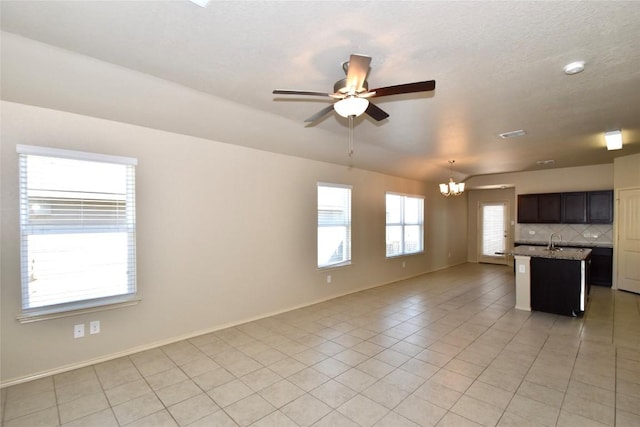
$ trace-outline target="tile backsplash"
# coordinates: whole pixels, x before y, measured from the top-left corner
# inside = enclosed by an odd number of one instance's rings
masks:
[[[515,241],[520,242],[547,242],[552,232],[561,235],[563,243],[612,246],[613,238],[613,224],[516,224],[515,237]]]

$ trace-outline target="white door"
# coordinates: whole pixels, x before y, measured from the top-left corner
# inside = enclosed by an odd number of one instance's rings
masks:
[[[478,216],[479,242],[478,253],[478,261],[484,263],[507,264],[507,259],[505,253],[507,245],[508,229],[508,202],[502,201],[500,202],[480,202]]]
[[[618,289],[640,293],[640,189],[619,190],[619,200],[617,212],[617,218],[618,232],[616,280]]]

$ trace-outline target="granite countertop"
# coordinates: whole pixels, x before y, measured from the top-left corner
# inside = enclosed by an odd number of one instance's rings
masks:
[[[601,247],[604,248],[613,248],[613,243],[589,242],[580,243],[578,242],[562,242],[554,241],[555,245],[560,247],[579,248]],[[541,245],[546,247],[548,245],[548,241],[523,240],[519,240],[514,242],[517,245]]]
[[[591,249],[566,248],[558,248],[552,251],[548,250],[546,247],[536,246],[523,246],[514,247],[513,255],[518,256],[525,256],[556,259],[573,260],[585,260],[591,255]]]

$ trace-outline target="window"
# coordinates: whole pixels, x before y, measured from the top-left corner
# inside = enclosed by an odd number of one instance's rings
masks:
[[[318,211],[317,252],[319,268],[337,266],[350,264],[351,260],[351,187],[328,184],[318,184]]]
[[[415,196],[408,196],[391,193],[386,193],[386,256],[391,257],[422,252],[423,250],[423,209],[424,201],[423,197]]]
[[[18,145],[20,177],[20,207],[22,306],[23,318],[27,318],[110,304],[129,302],[134,299],[136,291],[135,216],[135,159],[31,146]]]

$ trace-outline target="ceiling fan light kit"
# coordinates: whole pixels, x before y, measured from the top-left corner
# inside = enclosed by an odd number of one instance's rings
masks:
[[[452,196],[456,196],[460,195],[464,192],[465,188],[465,183],[456,183],[452,176],[452,167],[455,160],[448,161],[450,168],[450,179],[448,184],[446,183],[439,184],[440,191],[443,196],[447,197]]]
[[[351,53],[349,61],[343,63],[342,67],[347,77],[334,83],[333,93],[292,90],[274,90],[273,94],[280,95],[321,96],[339,100],[305,120],[305,122],[314,122],[320,119],[333,110],[339,115],[349,119],[349,155],[353,155],[353,118],[365,114],[378,121],[388,118],[389,114],[369,101],[369,98],[393,95],[433,91],[435,87],[435,81],[433,80],[389,86],[370,90],[366,79],[369,72],[371,57]]]
[[[357,117],[363,114],[367,109],[369,105],[369,101],[366,99],[353,96],[349,96],[335,103],[334,106],[335,111],[341,116],[347,118],[351,116]]]

